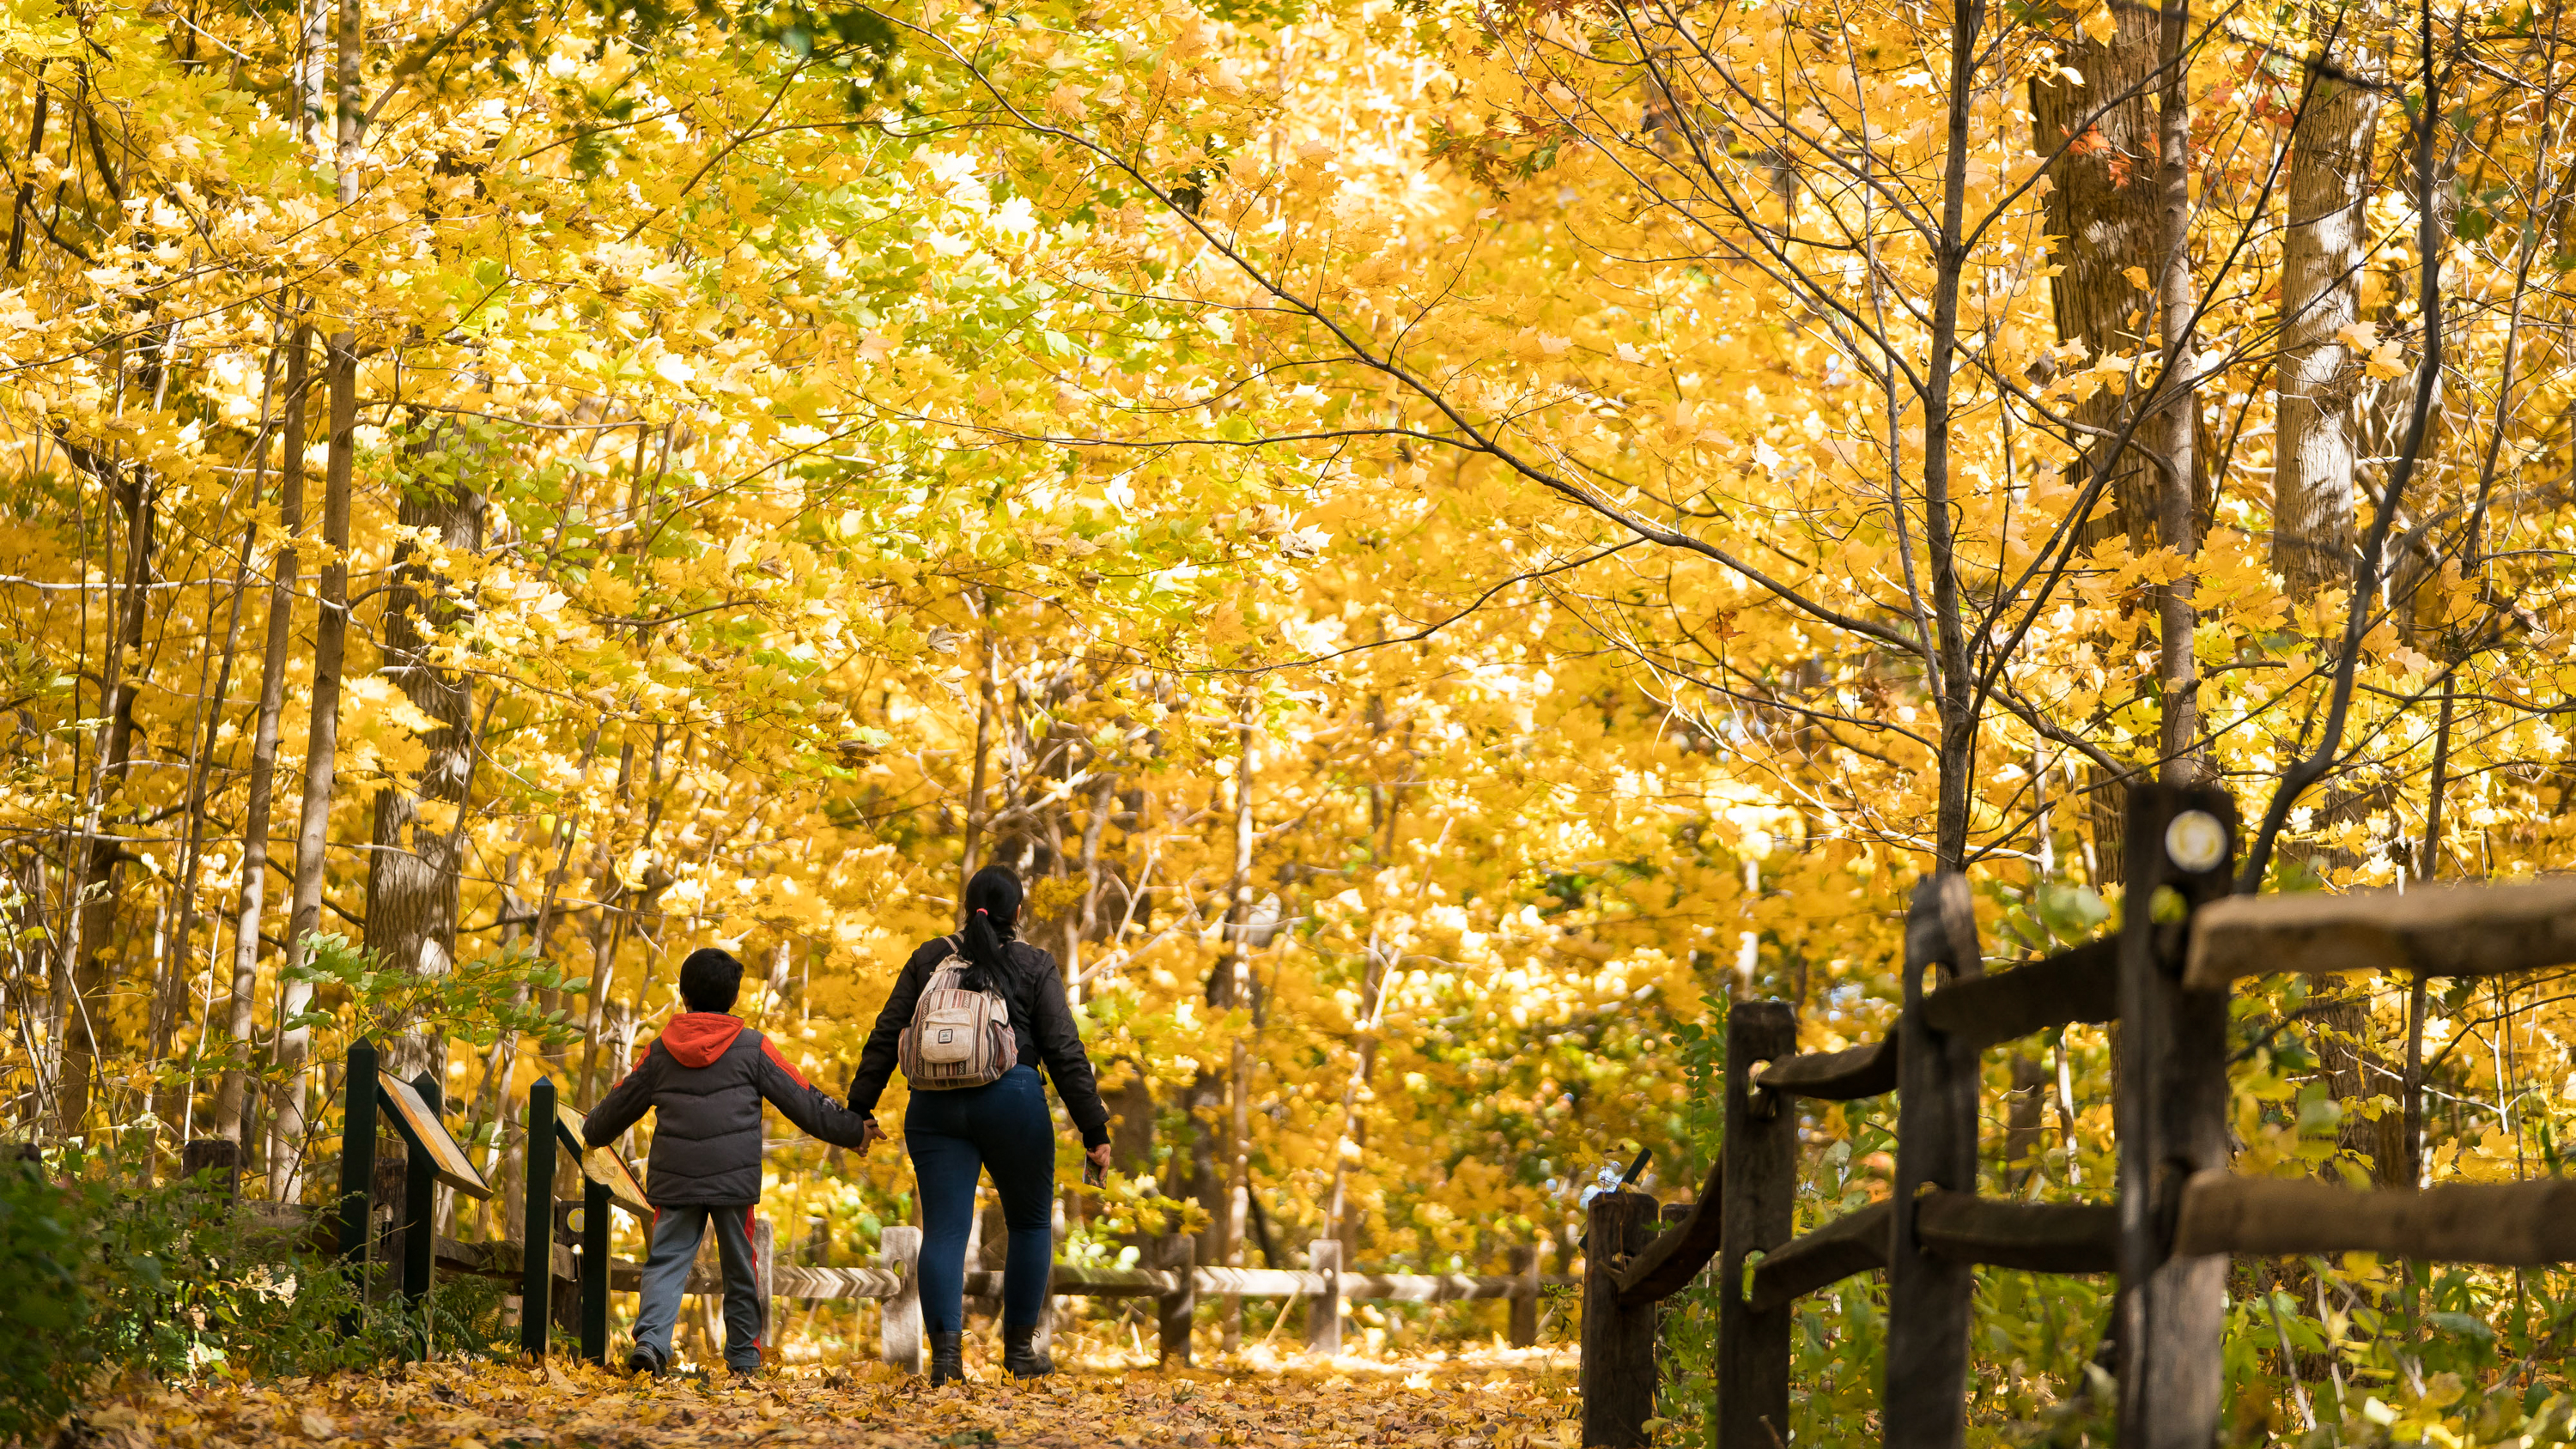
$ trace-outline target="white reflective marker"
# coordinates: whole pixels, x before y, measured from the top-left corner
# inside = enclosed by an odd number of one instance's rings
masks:
[[[2169,857],[2176,866],[2193,873],[2206,872],[2218,866],[2225,857],[2227,842],[2225,826],[2213,815],[2202,810],[2189,810],[2175,816],[2169,823],[2165,833],[2165,845]]]

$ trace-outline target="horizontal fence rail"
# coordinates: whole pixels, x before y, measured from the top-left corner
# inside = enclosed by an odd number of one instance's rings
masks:
[[[2192,918],[2185,985],[2195,990],[2221,991],[2238,978],[2286,972],[2321,974],[2379,972],[2433,976],[2484,977],[2576,964],[2576,877],[2507,885],[2457,884],[2340,895],[2317,893],[2236,897],[2214,902]]]

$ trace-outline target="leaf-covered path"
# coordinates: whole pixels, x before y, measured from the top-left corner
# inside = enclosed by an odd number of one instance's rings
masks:
[[[1204,1446],[1439,1446],[1443,1449],[1543,1449],[1570,1442],[1571,1361],[1516,1355],[1319,1364],[1240,1372],[1075,1369],[1027,1386],[989,1372],[972,1384],[932,1391],[923,1380],[869,1365],[848,1370],[792,1369],[740,1386],[682,1376],[648,1383],[577,1365],[544,1368],[450,1362],[316,1380],[197,1386],[153,1393],[93,1413],[73,1439],[103,1449],[242,1449],[289,1444],[405,1449],[670,1449],[685,1445],[834,1446],[841,1449],[926,1449],[987,1444],[1035,1449],[1200,1449]]]

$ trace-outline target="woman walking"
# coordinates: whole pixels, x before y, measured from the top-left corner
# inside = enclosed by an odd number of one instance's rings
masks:
[[[1004,1368],[1017,1377],[1033,1377],[1054,1371],[1034,1345],[1051,1269],[1055,1147],[1052,1120],[1034,1063],[1041,1062],[1083,1139],[1091,1163],[1104,1170],[1109,1159],[1107,1112],[1076,1028],[1057,964],[1050,954],[1015,938],[1023,887],[1011,869],[995,864],[978,871],[967,885],[965,927],[959,934],[927,942],[911,955],[876,1022],[852,1082],[849,1106],[866,1118],[866,1141],[885,1136],[872,1114],[899,1059],[912,1089],[904,1120],[905,1143],[918,1179],[924,1238],[919,1270],[921,1304],[932,1346],[932,1385],[962,1377],[964,1259],[980,1172],[990,1171],[1010,1230],[1003,1289]]]

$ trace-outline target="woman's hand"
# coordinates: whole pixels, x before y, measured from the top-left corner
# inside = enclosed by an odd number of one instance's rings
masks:
[[[864,1154],[870,1150],[877,1141],[887,1140],[888,1135],[872,1117],[867,1119],[863,1127],[861,1144],[859,1150]]]
[[[1105,1171],[1111,1166],[1111,1146],[1105,1143],[1087,1150],[1086,1156],[1090,1163],[1097,1168]]]
[[[1086,1164],[1084,1175],[1087,1186],[1098,1187],[1105,1185],[1111,1158],[1111,1147],[1105,1143],[1088,1149],[1085,1155]]]

